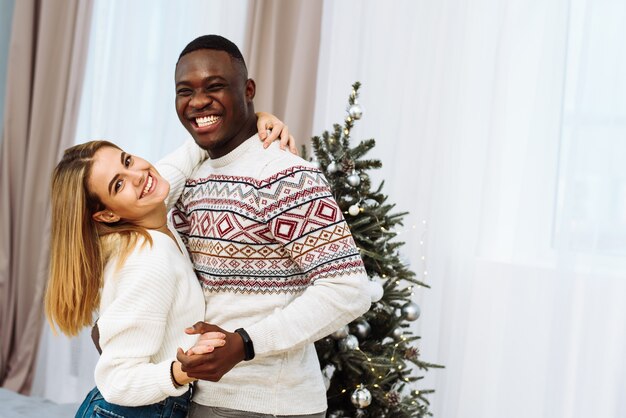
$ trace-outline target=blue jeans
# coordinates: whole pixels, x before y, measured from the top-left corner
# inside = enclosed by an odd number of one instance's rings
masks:
[[[129,407],[112,404],[106,401],[96,386],[87,396],[76,413],[75,418],[186,418],[191,398],[191,389],[181,396],[175,397],[169,397],[160,402],[148,405],[135,407]]]

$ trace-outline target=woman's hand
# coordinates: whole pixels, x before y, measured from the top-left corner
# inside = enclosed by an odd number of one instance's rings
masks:
[[[194,346],[187,350],[186,355],[201,354],[205,354],[213,352],[215,348],[224,346],[226,342],[225,337],[227,336],[221,332],[207,332],[200,335]]]
[[[188,356],[199,354],[207,354],[213,352],[215,348],[224,346],[226,342],[226,336],[223,332],[215,331],[207,332],[201,334],[193,347],[190,348],[185,354]],[[177,387],[198,380],[187,375],[182,369],[181,361],[173,361],[171,371],[173,382]],[[198,324],[185,330],[186,334],[197,334],[198,332],[197,328]],[[177,355],[183,355],[183,351],[179,347]]]
[[[266,148],[275,140],[280,139],[280,148],[284,150],[287,146],[294,155],[299,155],[295,143],[293,136],[289,134],[288,127],[282,121],[272,114],[264,112],[257,112],[257,127],[260,139],[264,142],[264,148]]]

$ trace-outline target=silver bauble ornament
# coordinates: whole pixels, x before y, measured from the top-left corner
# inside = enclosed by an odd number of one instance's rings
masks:
[[[356,103],[349,108],[348,112],[351,117],[356,120],[358,120],[361,118],[363,111],[360,105]]]
[[[348,336],[349,334],[349,329],[347,325],[344,326],[331,334],[331,337],[339,340],[344,338]]]
[[[327,392],[330,387],[331,381],[327,376],[323,375],[323,381],[325,388],[325,389]]]
[[[323,378],[326,389],[327,390],[329,389],[331,381],[332,378],[336,369],[333,365],[329,364],[322,371]]]
[[[367,321],[363,320],[358,322],[354,325],[354,333],[359,339],[363,340],[367,338],[370,334],[371,332],[371,327],[370,325]]]
[[[354,204],[349,207],[348,212],[351,216],[357,216],[360,212],[360,208],[358,204]]]
[[[331,174],[332,174],[336,173],[339,169],[339,167],[337,163],[333,160],[328,164],[327,168],[327,172]]]
[[[374,280],[370,280],[368,285],[368,289],[370,296],[371,302],[374,303],[380,300],[384,294],[384,290],[382,286],[379,282]]]
[[[363,387],[356,389],[351,396],[351,401],[353,405],[357,408],[365,408],[370,405],[372,400],[372,396],[369,390]]]
[[[403,317],[410,321],[414,321],[419,318],[420,314],[420,310],[419,305],[413,302],[409,302],[404,305],[403,305],[401,309]]]
[[[400,327],[396,327],[392,332],[393,337],[396,339],[400,339],[404,333],[404,330]]]
[[[349,185],[355,187],[360,185],[361,181],[360,177],[357,172],[353,172],[347,177],[347,181]]]
[[[353,335],[349,335],[343,339],[342,338],[339,342],[339,346],[340,350],[344,352],[349,351],[355,350],[359,347],[359,343],[357,337]]]
[[[383,345],[388,344],[394,342],[394,339],[390,337],[384,337],[382,341],[381,342]]]

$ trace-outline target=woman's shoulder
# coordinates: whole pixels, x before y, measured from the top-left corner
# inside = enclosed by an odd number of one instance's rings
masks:
[[[108,251],[109,255],[107,262],[107,266],[116,265],[119,267],[115,270],[122,270],[139,266],[151,270],[158,270],[160,269],[169,270],[173,263],[173,256],[179,251],[177,245],[171,238],[164,234],[157,231],[148,230],[148,234],[149,238],[142,235],[137,235],[130,243],[125,243],[122,238],[113,238],[107,243],[110,250]]]

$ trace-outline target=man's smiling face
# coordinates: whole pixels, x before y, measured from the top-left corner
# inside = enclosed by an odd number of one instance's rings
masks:
[[[246,128],[254,114],[252,103],[255,92],[255,86],[253,80],[246,80],[243,65],[231,57],[227,52],[209,49],[201,49],[189,53],[180,58],[175,71],[176,93],[176,110],[180,121],[191,134],[199,146],[208,151],[212,158],[217,158],[229,152],[250,136]]]

